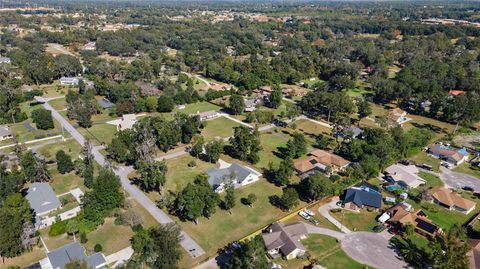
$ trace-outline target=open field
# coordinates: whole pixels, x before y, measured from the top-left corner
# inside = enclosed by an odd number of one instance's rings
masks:
[[[93,252],[95,244],[99,244],[102,245],[104,254],[107,255],[117,252],[129,246],[130,244],[130,238],[135,234],[129,226],[119,225],[114,225],[114,218],[106,218],[105,223],[94,231],[87,234],[88,242],[84,245],[87,251]]]
[[[420,177],[426,181],[426,186],[431,187],[440,187],[444,186],[444,184],[439,177],[433,174],[427,172],[421,171],[418,174]]]
[[[349,229],[353,231],[367,231],[371,232],[372,230],[377,224],[376,218],[379,212],[374,211],[370,212],[366,210],[362,210],[359,212],[354,212],[347,210],[342,209],[340,212],[332,213],[330,214],[334,217]]]
[[[210,168],[215,167],[215,164],[205,162],[189,155],[184,155],[176,158],[170,159],[166,161],[168,169],[166,176],[167,180],[165,186],[166,189],[173,192],[177,192],[183,189],[188,183],[192,183],[194,179],[198,174],[205,173]],[[197,163],[195,167],[188,167],[188,163],[193,160]]]
[[[323,235],[314,234],[307,236],[309,237],[301,242],[306,248],[309,254],[311,260],[315,260],[325,268],[342,269],[346,268],[361,269],[365,267],[351,258],[342,250],[339,242],[334,238]],[[276,259],[275,262],[280,264],[289,269],[303,268],[311,263],[306,259],[297,259],[286,261],[282,259]]]
[[[269,163],[274,163],[272,164],[277,165],[281,162],[280,153],[277,147],[285,147],[286,143],[291,136],[280,133],[272,132],[267,132],[260,135],[260,139],[263,149],[259,152],[260,160],[255,166],[259,168],[268,168]]]
[[[200,103],[187,104],[185,108],[181,110],[178,110],[176,107],[173,112],[178,112],[186,114],[193,114],[198,112],[217,111],[218,111],[222,108],[218,106],[210,103],[208,102],[198,102]]]
[[[206,121],[206,126],[201,132],[207,141],[209,140],[213,140],[217,138],[224,138],[232,136],[234,132],[233,128],[239,126],[240,126],[240,124],[224,117],[220,117],[218,118]]]
[[[1,263],[0,266],[2,268],[8,268],[11,266],[17,266],[21,268],[25,268],[36,263],[40,260],[46,257],[46,251],[40,243],[39,245],[35,247],[30,251],[25,252],[20,256],[13,258],[5,258],[4,263]]]
[[[48,102],[55,110],[62,110],[66,109],[66,99],[64,98],[60,98],[62,99],[56,99]]]
[[[104,123],[100,124],[95,124],[91,127],[87,129],[85,128],[78,128],[78,131],[91,141],[96,144],[109,144],[114,137],[117,131],[116,126],[110,124]]]
[[[78,159],[81,151],[82,151],[82,147],[74,140],[68,140],[66,141],[62,141],[55,143],[48,144],[39,148],[38,150],[40,154],[41,154],[46,158],[51,160],[55,160],[56,156],[56,153],[61,150],[65,151],[64,152],[72,157],[72,161]]]
[[[470,175],[475,177],[479,179],[480,181],[480,167],[477,166],[477,167],[474,166],[469,163],[463,162],[463,163],[457,166],[453,169],[453,171],[462,173]]]

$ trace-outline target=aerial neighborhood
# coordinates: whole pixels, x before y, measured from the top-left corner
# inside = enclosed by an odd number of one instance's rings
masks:
[[[480,8],[475,1],[243,1],[15,0],[0,0],[0,269],[142,269],[186,268],[205,269],[358,269],[367,268],[390,269],[417,268],[454,269],[480,269]]]

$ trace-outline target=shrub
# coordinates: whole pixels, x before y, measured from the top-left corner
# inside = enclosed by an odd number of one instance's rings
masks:
[[[101,252],[103,249],[102,245],[97,243],[96,245],[95,243],[94,250],[96,252]]]
[[[187,167],[196,167],[196,164],[195,160],[191,160],[187,165],[189,166]]]
[[[80,235],[80,242],[83,244],[87,243],[88,240],[85,232],[81,232]]]
[[[67,221],[56,221],[53,225],[52,224],[48,233],[49,236],[57,236],[66,233],[66,231]]]

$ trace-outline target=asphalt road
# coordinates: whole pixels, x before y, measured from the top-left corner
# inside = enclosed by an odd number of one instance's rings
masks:
[[[440,179],[448,186],[451,188],[461,188],[465,186],[469,186],[473,188],[475,192],[480,192],[480,179],[469,175],[452,171],[451,170],[444,167],[440,167],[441,171],[439,175]]]
[[[120,178],[122,186],[127,193],[140,204],[160,223],[165,224],[175,222],[161,210],[142,192],[137,188],[131,184],[128,178],[128,174],[133,171],[133,167],[120,166],[116,169],[113,169],[116,175]],[[77,131],[74,127],[47,102],[45,102],[45,99],[40,97],[36,97],[36,100],[40,102],[44,102],[44,108],[51,111],[54,118],[62,125],[65,130],[69,132],[78,143],[83,146],[85,143],[85,139],[82,134]],[[187,234],[183,230],[182,233],[183,239],[181,242],[182,247],[194,258],[205,254],[204,250]],[[95,147],[92,151],[94,158],[100,166],[110,165],[105,158],[99,151],[99,149]]]

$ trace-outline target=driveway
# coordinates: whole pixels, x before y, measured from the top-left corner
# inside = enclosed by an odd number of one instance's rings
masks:
[[[451,171],[451,170],[444,167],[440,167],[440,169],[442,173],[439,174],[440,179],[448,186],[452,188],[461,188],[465,186],[471,186],[474,190],[476,192],[480,192],[480,179],[469,175],[457,172]]]
[[[318,210],[320,214],[333,224],[344,233],[349,234],[347,233],[351,233],[351,231],[337,220],[333,217],[329,213],[331,209],[337,208],[341,208],[335,204],[339,201],[339,197],[334,197],[331,202],[328,203],[320,207]]]
[[[326,228],[319,227],[306,223],[304,223],[308,233],[311,234],[319,234],[328,236],[333,237],[339,240],[341,240],[345,238],[346,234],[341,232],[339,232]]]
[[[390,235],[386,233],[380,233],[380,234],[368,232],[355,232],[346,235],[344,239],[341,242],[341,247],[346,253],[348,255],[359,262],[380,269],[397,269],[408,268],[408,266],[398,254],[394,246],[390,241]]]

